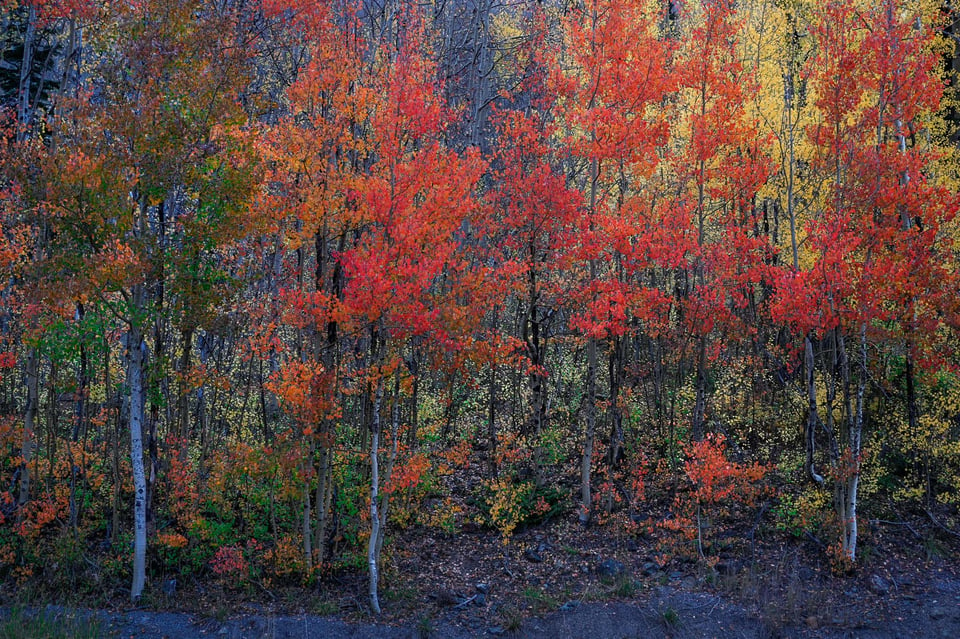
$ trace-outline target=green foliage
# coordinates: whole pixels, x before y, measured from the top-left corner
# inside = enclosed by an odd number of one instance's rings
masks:
[[[555,486],[544,486],[538,489],[534,482],[499,478],[485,481],[478,487],[474,503],[479,507],[481,522],[500,531],[506,541],[517,528],[537,524],[564,511],[569,505],[569,494]]]
[[[953,373],[941,372],[927,378],[928,384],[918,384],[921,402],[919,419],[916,428],[911,427],[905,409],[900,406],[878,410],[880,427],[877,438],[878,458],[877,483],[897,502],[922,502],[929,506],[936,503],[954,507],[960,505],[960,426],[956,417],[960,414],[960,379]],[[894,366],[894,377],[902,382],[904,373]]]
[[[780,493],[771,509],[775,522],[776,529],[797,538],[803,537],[807,534],[819,534],[821,528],[830,514],[829,510],[831,506],[829,493],[814,486],[808,486],[796,495],[786,492]]]
[[[661,611],[661,620],[664,626],[669,630],[679,627],[680,623],[680,617],[678,612],[672,607],[668,606]]]
[[[504,607],[501,611],[501,622],[505,630],[509,632],[518,632],[523,627],[524,619],[523,613],[518,609],[514,607]]]
[[[435,626],[432,615],[426,614],[420,617],[416,625],[416,630],[417,636],[421,639],[428,639],[434,634]]]
[[[612,580],[611,587],[611,593],[616,597],[629,599],[635,596],[639,590],[639,584],[630,574],[624,574]]]
[[[544,614],[557,609],[560,604],[559,600],[553,595],[544,589],[533,587],[526,587],[522,593],[522,595],[535,614]]]
[[[21,608],[13,608],[0,621],[0,639],[95,639],[102,636],[100,624],[98,620],[76,614],[71,612],[47,613],[33,611],[29,612]]]

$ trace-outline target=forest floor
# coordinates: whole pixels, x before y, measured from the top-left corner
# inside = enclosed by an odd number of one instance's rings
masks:
[[[198,637],[269,639],[349,638],[580,637],[585,639],[690,638],[720,637],[770,639],[779,637],[893,639],[960,639],[960,534],[926,511],[904,512],[878,502],[861,512],[882,512],[887,519],[861,518],[857,570],[838,575],[831,565],[825,545],[830,528],[820,528],[823,539],[795,526],[774,497],[754,509],[735,510],[704,529],[704,557],[659,523],[669,521],[676,488],[669,480],[650,478],[640,512],[621,510],[608,522],[581,529],[574,508],[567,508],[553,519],[518,530],[508,538],[465,517],[451,535],[434,526],[391,527],[385,547],[381,585],[382,616],[369,613],[364,566],[335,570],[311,586],[259,582],[240,584],[173,574],[153,579],[136,609],[129,606],[127,582],[103,580],[95,589],[54,587],[48,578],[59,575],[55,566],[23,589],[8,581],[0,585],[0,639],[33,637],[183,639]],[[472,508],[466,497],[481,480],[477,464],[448,479],[447,494],[455,496],[464,514]],[[10,633],[14,626],[35,627],[37,632]]]
[[[941,537],[934,546],[907,542],[909,524],[865,526],[862,564],[853,575],[835,576],[816,541],[779,534],[754,535],[742,530],[733,554],[710,566],[701,561],[658,564],[654,538],[611,535],[609,528],[598,527],[585,531],[568,522],[556,521],[527,529],[504,543],[497,533],[468,526],[456,536],[425,535],[423,529],[402,530],[392,538],[390,569],[382,590],[384,614],[376,620],[367,613],[363,575],[346,573],[313,588],[234,590],[208,584],[182,585],[172,597],[158,596],[136,610],[123,605],[120,591],[113,606],[96,609],[53,606],[5,610],[6,614],[45,617],[66,633],[42,636],[188,639],[192,637],[258,638],[419,637],[582,637],[586,639],[629,638],[781,637],[954,639],[960,636],[960,556],[956,544]]]

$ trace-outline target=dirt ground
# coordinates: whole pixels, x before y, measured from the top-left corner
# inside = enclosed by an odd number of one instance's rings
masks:
[[[485,535],[462,535],[439,547],[418,549],[432,554],[424,561],[415,550],[396,566],[405,577],[418,579],[414,588],[384,589],[384,616],[375,621],[362,605],[363,579],[298,594],[300,598],[229,600],[227,606],[211,606],[199,600],[214,595],[186,592],[170,608],[94,610],[51,605],[26,611],[58,619],[61,628],[80,623],[95,627],[99,636],[111,638],[182,639],[201,637],[232,639],[445,638],[456,639],[472,637],[622,639],[778,638],[867,639],[960,639],[960,573],[955,552],[930,561],[876,560],[853,576],[838,577],[814,563],[796,547],[768,548],[751,565],[738,568],[721,564],[706,574],[697,566],[655,565],[641,547],[625,547],[617,554],[611,540],[593,549],[587,536],[582,548],[561,547],[542,529],[521,535],[507,546]],[[603,573],[604,553],[611,553],[623,574],[612,578]],[[340,607],[337,614],[309,614],[329,609],[332,601]]]
[[[960,581],[953,578],[935,580],[918,596],[895,595],[880,603],[870,600],[865,607],[852,600],[829,616],[787,620],[765,614],[764,610],[752,610],[714,594],[688,591],[678,587],[658,586],[628,601],[585,603],[568,602],[553,612],[523,619],[517,628],[504,628],[504,617],[496,608],[464,613],[465,608],[451,607],[427,622],[422,619],[382,624],[309,615],[244,614],[220,619],[175,612],[135,611],[122,612],[86,611],[51,606],[33,612],[63,619],[65,623],[75,623],[77,619],[96,619],[100,634],[106,638],[187,639],[198,637],[223,637],[227,639],[326,639],[349,638],[391,639],[427,637],[452,638],[483,637],[617,639],[654,638],[672,639],[722,637],[767,639],[776,637],[886,639],[954,639],[960,636]]]
[[[451,638],[480,637],[618,639],[782,638],[865,639],[960,639],[960,535],[921,518],[903,522],[864,520],[860,560],[854,573],[837,575],[827,559],[823,541],[809,534],[797,537],[748,519],[716,534],[709,561],[667,553],[654,533],[625,532],[613,525],[581,529],[573,517],[561,518],[519,531],[506,541],[497,532],[466,524],[453,536],[415,526],[394,532],[387,542],[381,592],[383,614],[375,619],[368,611],[364,573],[348,570],[328,575],[315,584],[226,583],[181,576],[172,590],[162,580],[150,584],[139,609],[130,609],[126,582],[105,583],[96,600],[43,590],[34,601],[24,600],[14,583],[0,584],[0,614],[10,614],[16,601],[22,606],[15,612],[57,619],[56,628],[87,627],[104,638],[185,639],[204,637],[232,639]]]

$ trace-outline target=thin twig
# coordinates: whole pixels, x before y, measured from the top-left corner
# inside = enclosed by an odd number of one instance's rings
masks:
[[[917,540],[922,540],[922,536],[907,522],[903,521],[897,522],[898,521],[893,521],[877,519],[870,520],[870,524],[882,524],[906,527],[913,535]]]
[[[955,537],[960,538],[960,534],[948,528],[938,520],[935,517],[929,510],[925,509],[926,513],[930,519],[934,524],[945,532]]]

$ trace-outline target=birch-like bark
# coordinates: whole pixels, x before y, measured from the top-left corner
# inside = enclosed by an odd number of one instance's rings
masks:
[[[370,504],[371,532],[368,544],[369,591],[370,604],[374,613],[379,615],[381,611],[378,594],[379,566],[377,551],[377,541],[380,535],[381,525],[378,506],[379,498],[379,444],[381,424],[380,419],[380,412],[384,393],[382,376],[377,382],[371,420],[370,456],[371,464],[371,480]]]
[[[390,454],[383,475],[388,482],[392,475],[399,451],[400,400],[400,370],[398,369],[395,375],[394,391],[394,400],[391,419],[391,445]],[[388,493],[383,493],[381,497],[381,502],[379,510],[380,522],[376,544],[376,557],[379,564],[387,523],[390,502]]]
[[[136,603],[141,597],[145,584],[147,490],[143,454],[143,432],[145,413],[144,371],[146,366],[146,347],[137,315],[142,311],[145,300],[145,287],[141,284],[133,286],[132,299],[134,316],[131,321],[126,340],[127,380],[130,396],[129,406],[130,416],[131,465],[133,477],[135,498],[134,507],[134,547],[133,574],[131,590],[131,600]]]

